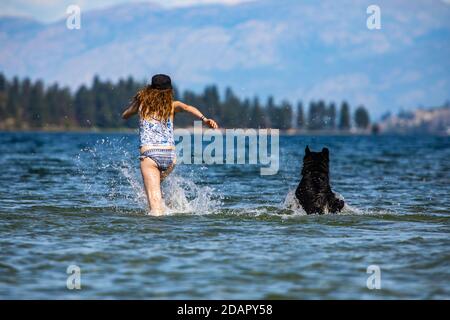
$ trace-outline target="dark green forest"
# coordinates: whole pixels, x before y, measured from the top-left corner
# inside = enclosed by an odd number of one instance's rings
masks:
[[[132,77],[120,80],[116,83],[101,80],[97,75],[90,86],[82,85],[74,92],[57,84],[46,86],[41,80],[33,81],[16,77],[8,79],[0,72],[0,130],[59,129],[97,128],[104,129],[135,128],[137,119],[130,121],[123,121],[120,115],[139,88],[146,86],[144,82],[135,81]],[[308,110],[300,101],[294,106],[286,100],[276,103],[274,97],[269,97],[264,103],[257,97],[241,99],[229,87],[221,94],[216,85],[209,85],[200,94],[189,90],[180,93],[175,87],[174,98],[197,107],[208,117],[216,120],[223,128],[276,128],[284,130],[293,128],[307,130],[348,130],[353,126],[366,130],[370,125],[369,112],[362,106],[358,106],[353,112],[347,102],[342,102],[338,105],[333,102],[327,103],[321,100],[308,102]],[[195,118],[186,114],[177,114],[176,127],[191,127]]]

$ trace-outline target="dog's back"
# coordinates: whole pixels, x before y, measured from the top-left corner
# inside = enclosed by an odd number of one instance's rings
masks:
[[[327,148],[323,148],[321,152],[311,152],[308,145],[305,150],[305,155],[303,161],[302,178],[296,190],[295,194],[300,203],[307,214],[311,214],[315,213],[322,214],[326,212],[335,213],[341,211],[344,206],[344,201],[337,198],[331,189],[329,182],[329,151]]]

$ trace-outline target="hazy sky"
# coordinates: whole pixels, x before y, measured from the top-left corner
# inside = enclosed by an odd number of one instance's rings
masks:
[[[379,116],[387,111],[440,105],[450,99],[450,0],[261,0],[242,5],[245,0],[156,0],[152,2],[165,7],[185,7],[177,10],[155,10],[154,5],[133,4],[110,10],[105,8],[130,1],[116,0],[82,1],[26,0],[0,1],[0,14],[30,16],[41,21],[55,22],[44,26],[17,22],[0,24],[2,43],[0,47],[0,71],[9,77],[17,76],[43,79],[46,83],[56,82],[75,88],[82,84],[90,84],[94,74],[113,81],[131,75],[137,79],[148,79],[152,73],[169,73],[181,89],[202,90],[205,86],[214,83],[222,89],[229,85],[242,97],[274,95],[277,100],[284,99],[294,102],[300,99],[307,103],[312,100],[340,101],[347,100],[352,106],[363,104],[370,109],[372,115]],[[78,4],[82,10],[82,27],[79,31],[67,30],[64,19],[69,4]],[[367,7],[373,3],[378,3],[382,13],[382,27],[378,30],[369,30],[366,25]],[[200,5],[212,3],[229,4],[225,7],[215,6],[208,8]],[[88,11],[104,8],[100,14]]]
[[[66,9],[69,5],[79,5],[82,10],[86,10],[97,9],[123,3],[136,2],[151,2],[163,6],[170,7],[174,7],[198,5],[216,3],[228,4],[233,5],[233,4],[245,2],[251,0],[157,0],[147,1],[143,0],[139,1],[113,0],[36,0],[0,0],[0,15],[25,16],[29,16],[44,22],[51,22],[64,17]]]

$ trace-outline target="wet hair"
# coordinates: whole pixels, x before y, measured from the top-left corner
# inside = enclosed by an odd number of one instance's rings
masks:
[[[138,91],[134,98],[139,107],[139,114],[142,118],[147,119],[151,117],[161,121],[166,121],[170,116],[172,109],[173,93],[172,89],[162,90],[154,89],[149,86],[147,86],[142,89]]]

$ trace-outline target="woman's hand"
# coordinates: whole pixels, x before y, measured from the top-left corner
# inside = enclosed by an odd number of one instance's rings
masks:
[[[220,128],[219,127],[217,123],[212,119],[204,119],[203,122],[211,128],[216,129]]]

